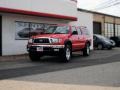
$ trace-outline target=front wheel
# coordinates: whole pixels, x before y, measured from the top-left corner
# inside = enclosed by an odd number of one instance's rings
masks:
[[[71,46],[70,45],[66,45],[63,52],[62,56],[62,60],[65,62],[69,62],[71,60],[72,54]]]
[[[86,44],[86,46],[83,51],[83,55],[85,56],[89,56],[90,54],[90,45],[88,44]]]

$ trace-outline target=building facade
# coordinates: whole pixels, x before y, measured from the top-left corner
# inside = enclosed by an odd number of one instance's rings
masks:
[[[93,19],[93,15],[90,13],[78,12],[77,9],[77,4],[75,0],[51,0],[42,0],[44,1],[38,0],[11,0],[13,1],[7,0],[1,0],[0,3],[0,55],[15,55],[27,53],[26,48],[27,43],[30,36],[30,34],[33,30],[37,30],[43,27],[46,28],[51,24],[67,24],[81,26],[87,26],[89,29],[92,37],[93,26],[92,25]],[[84,18],[88,18],[86,20],[82,19]]]
[[[113,16],[104,14],[98,14],[100,13],[96,14],[98,13],[93,13],[94,20],[93,24],[94,26],[94,30],[93,30],[95,34],[101,34],[107,37],[118,36],[120,36],[120,17]]]
[[[116,36],[120,36],[120,17],[106,14],[92,11],[90,11],[82,9],[78,9],[78,11],[84,12],[88,13],[86,12],[93,14],[93,34],[100,34],[109,38],[109,37]]]

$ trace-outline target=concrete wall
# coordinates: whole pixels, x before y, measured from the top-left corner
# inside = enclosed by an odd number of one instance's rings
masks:
[[[1,13],[3,22],[2,25],[2,51],[3,55],[13,55],[22,54],[26,53],[26,48],[27,40],[15,40],[15,34],[16,30],[15,21],[20,21],[29,22],[44,23],[56,24],[54,23],[58,24],[62,23],[66,24],[69,22],[67,21],[56,19],[44,18],[29,16],[25,15],[9,14],[2,14]]]
[[[62,15],[69,16],[76,16],[77,10],[77,4],[74,2],[70,0],[0,0],[0,7],[10,8],[15,9],[25,10],[38,12],[47,13]]]
[[[78,11],[77,13],[78,21],[74,21],[70,23],[71,25],[82,26],[86,26],[88,29],[90,33],[92,41],[93,39],[93,14],[89,13],[82,12]],[[92,44],[91,49],[93,49],[93,41]]]

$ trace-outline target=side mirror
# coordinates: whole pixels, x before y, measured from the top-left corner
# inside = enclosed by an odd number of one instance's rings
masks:
[[[72,34],[73,35],[77,35],[79,33],[77,31],[73,31]]]

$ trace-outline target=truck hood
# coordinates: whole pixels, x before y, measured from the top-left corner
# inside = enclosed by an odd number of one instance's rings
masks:
[[[44,37],[49,38],[60,38],[69,37],[69,34],[42,34],[40,35],[32,36],[32,38],[40,38]]]

